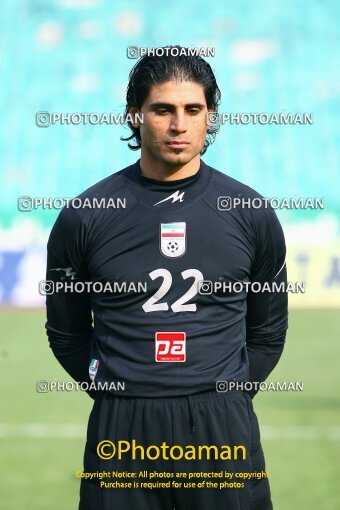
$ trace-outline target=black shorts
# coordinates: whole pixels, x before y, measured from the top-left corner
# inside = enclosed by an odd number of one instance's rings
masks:
[[[260,510],[271,510],[272,506],[268,478],[236,479],[236,473],[265,473],[265,463],[261,445],[259,427],[250,396],[242,391],[231,391],[226,393],[210,392],[183,397],[163,398],[133,398],[117,397],[105,392],[98,392],[89,420],[84,460],[84,472],[91,473],[117,471],[135,473],[135,478],[96,478],[81,481],[79,510]],[[160,446],[165,442],[169,447],[179,445],[184,453],[188,445],[193,445],[198,453],[198,445],[214,445],[218,448],[224,445],[234,446],[241,445],[245,447],[246,460],[240,454],[236,460],[222,460],[211,455],[209,460],[202,450],[202,458],[193,460],[180,459],[180,449],[174,450],[174,459],[167,453],[169,460],[160,457],[154,460],[142,459],[139,449],[135,460],[123,453],[120,461],[115,457],[109,460],[102,460],[97,453],[97,444],[104,440],[112,441],[116,446],[118,441],[127,441],[131,443],[134,438],[136,445],[141,445],[145,451],[150,444]],[[233,479],[219,478],[189,478],[189,473],[226,473],[233,473]],[[215,488],[184,488],[184,484],[204,482],[237,484]],[[138,488],[105,488],[101,483],[117,482],[139,484]],[[147,483],[168,483],[158,488],[150,488]],[[154,473],[152,480],[145,477],[145,471]],[[185,478],[177,478],[177,473],[186,473]],[[156,457],[154,448],[149,456]],[[175,481],[183,485],[171,485]]]

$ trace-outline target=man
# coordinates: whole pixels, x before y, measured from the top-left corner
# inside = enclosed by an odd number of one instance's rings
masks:
[[[281,227],[273,211],[265,207],[224,207],[235,198],[259,199],[260,195],[248,187],[205,164],[200,158],[214,138],[217,129],[208,122],[210,112],[217,111],[220,94],[210,65],[200,57],[182,56],[144,56],[132,69],[128,85],[126,113],[142,114],[143,122],[131,120],[131,150],[141,149],[141,158],[136,163],[113,174],[81,194],[80,199],[125,200],[125,208],[63,208],[53,228],[48,244],[47,279],[97,283],[118,282],[119,292],[60,292],[47,296],[47,332],[52,350],[62,365],[75,380],[115,383],[114,390],[90,392],[95,399],[89,421],[83,471],[94,473],[117,471],[135,473],[134,488],[105,488],[97,477],[82,482],[79,509],[192,510],[222,509],[267,510],[272,508],[269,485],[267,478],[256,479],[222,489],[196,484],[216,480],[204,478],[205,473],[229,472],[233,483],[238,472],[263,472],[265,467],[258,426],[251,399],[257,391],[225,390],[225,382],[264,381],[278,361],[282,352],[287,328],[287,295],[283,292],[255,292],[249,287],[237,293],[231,285],[239,282],[286,283],[285,244]],[[157,459],[124,456],[103,461],[96,448],[103,440],[135,442],[141,445],[176,445],[177,453],[189,446],[244,445],[247,458]],[[150,488],[145,471],[156,473],[154,481],[169,483]],[[204,474],[194,485],[186,485],[190,471]],[[179,483],[172,485],[166,475]]]

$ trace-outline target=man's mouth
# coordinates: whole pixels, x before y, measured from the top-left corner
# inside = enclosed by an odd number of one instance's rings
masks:
[[[187,148],[190,144],[190,142],[184,141],[172,141],[170,142],[166,142],[166,145],[175,149],[183,149]]]

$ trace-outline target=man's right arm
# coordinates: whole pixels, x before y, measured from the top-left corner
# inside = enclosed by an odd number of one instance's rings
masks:
[[[77,293],[60,289],[59,291],[46,295],[47,321],[45,326],[51,349],[59,362],[72,378],[79,382],[91,382],[89,375],[89,368],[92,334],[93,330],[90,297],[88,292]],[[47,265],[46,280],[53,282],[54,288],[56,288],[57,282],[66,284],[89,280],[85,258],[85,233],[83,224],[76,210],[64,208],[59,215],[52,229],[47,246]]]

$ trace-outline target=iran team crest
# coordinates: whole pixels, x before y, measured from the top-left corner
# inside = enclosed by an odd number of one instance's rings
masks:
[[[160,248],[162,254],[168,257],[178,257],[184,254],[186,250],[186,222],[177,222],[175,223],[161,223],[160,240]]]

